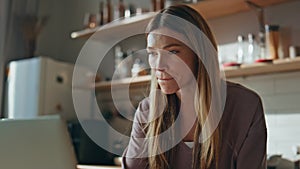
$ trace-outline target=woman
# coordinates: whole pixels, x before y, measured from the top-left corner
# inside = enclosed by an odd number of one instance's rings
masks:
[[[218,65],[217,46],[210,28],[200,14],[188,6],[179,5],[169,7],[161,11],[150,23],[148,27],[147,42],[148,59],[152,70],[151,90],[150,96],[141,102],[136,112],[129,144],[123,155],[122,166],[127,169],[165,169],[169,168],[174,169],[259,169],[266,168],[266,128],[262,104],[258,95],[252,91],[240,85],[223,80]]]

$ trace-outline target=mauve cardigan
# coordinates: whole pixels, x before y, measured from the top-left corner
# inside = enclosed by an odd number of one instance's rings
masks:
[[[220,156],[218,164],[218,169],[266,169],[266,147],[267,133],[264,114],[261,99],[256,93],[238,84],[230,82],[227,82],[227,96],[223,115],[220,122],[222,135]],[[148,158],[129,158],[125,157],[128,151],[134,151],[137,149],[141,148],[138,144],[135,138],[138,137],[145,137],[145,131],[142,130],[140,120],[147,118],[149,107],[149,99],[146,98],[140,103],[135,115],[135,119],[132,127],[131,138],[128,146],[123,153],[122,162],[122,168],[129,169],[148,169]],[[171,162],[172,169],[190,169],[192,165],[192,149],[186,145],[182,140],[177,146],[177,152],[176,150],[175,160]],[[129,146],[132,150],[127,150]]]

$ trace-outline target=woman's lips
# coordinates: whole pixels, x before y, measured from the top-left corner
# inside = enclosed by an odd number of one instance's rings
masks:
[[[156,71],[156,73],[155,74],[157,79],[160,80],[169,80],[173,79],[173,77],[167,73],[162,71]]]
[[[172,78],[157,78],[159,82],[160,81],[168,81],[174,79]]]

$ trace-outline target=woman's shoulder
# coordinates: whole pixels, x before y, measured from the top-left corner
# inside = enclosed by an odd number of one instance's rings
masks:
[[[135,120],[140,123],[147,123],[149,114],[150,101],[149,97],[144,98],[142,101],[140,101],[135,113]]]
[[[262,101],[259,95],[254,91],[240,84],[236,83],[228,82],[227,85],[227,96],[223,117],[223,121],[225,125],[225,126],[229,127],[230,126],[240,131],[248,131],[248,129],[252,123],[253,120],[257,120],[255,118],[259,118],[263,117],[264,114],[262,106]],[[231,121],[233,120],[234,122]]]
[[[223,116],[222,117],[222,136],[227,145],[233,149],[236,153],[239,152],[245,140],[249,136],[249,132],[253,126],[253,129],[252,134],[257,132],[264,131],[263,125],[258,127],[254,125],[265,123],[264,122],[264,113],[262,105],[262,101],[259,95],[254,91],[240,84],[231,82],[227,82],[227,96],[226,103]]]
[[[149,104],[150,100],[149,97],[146,97],[140,101],[138,107],[139,110],[142,111],[149,111],[149,107],[150,103]]]
[[[227,81],[226,83],[227,87],[227,99],[233,99],[240,102],[252,102],[253,104],[253,101],[257,103],[261,99],[259,95],[254,91],[253,90],[238,83],[234,83],[234,82]]]

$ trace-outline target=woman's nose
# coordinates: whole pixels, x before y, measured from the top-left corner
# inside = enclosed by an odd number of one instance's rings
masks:
[[[155,65],[157,66],[155,67],[157,70],[164,71],[166,68],[167,70],[167,63],[168,63],[167,61],[168,57],[166,56],[166,52],[164,51],[160,51],[162,52],[159,52],[157,57]]]

